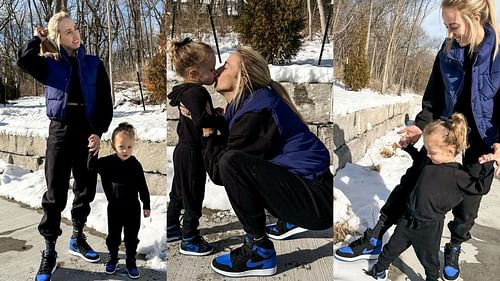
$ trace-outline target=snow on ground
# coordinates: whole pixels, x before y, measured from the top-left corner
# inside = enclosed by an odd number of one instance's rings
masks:
[[[121,122],[128,122],[136,128],[138,139],[148,141],[161,142],[166,140],[166,113],[164,109],[165,105],[146,105],[146,111],[143,110],[142,104],[136,104],[140,99],[139,87],[135,86],[128,89],[115,93],[115,106],[113,119],[108,131],[101,137],[105,140],[109,140],[113,129]],[[0,106],[0,134],[28,136],[29,137],[48,137],[48,128],[50,122],[46,115],[45,98],[42,96],[31,96],[8,102],[6,107]]]
[[[135,86],[116,93],[116,99],[113,119],[108,132],[103,135],[103,139],[110,139],[112,130],[121,122],[130,122],[136,129],[139,140],[161,142],[166,140],[166,113],[163,105],[146,105],[146,111],[143,111],[142,104],[138,104],[140,97],[138,86]],[[19,135],[31,137],[47,137],[50,120],[46,117],[44,97],[24,97],[18,100],[10,101],[6,107],[0,106],[0,134]],[[151,204],[152,212],[150,218],[142,219],[139,237],[140,241],[138,252],[146,255],[150,267],[157,270],[166,270],[166,239],[165,235],[166,223],[166,196],[151,196]],[[41,199],[46,187],[43,169],[31,173],[27,170],[17,166],[7,164],[0,160],[0,195],[28,205],[34,208],[41,208]],[[107,222],[106,213],[107,201],[99,182],[95,200],[91,203],[92,209],[86,225],[102,233],[107,233]],[[63,212],[64,217],[71,219],[70,209],[74,194],[69,190],[66,208]]]
[[[323,51],[321,65],[317,65],[321,49],[322,38],[318,36],[312,41],[304,41],[301,49],[295,58],[292,59],[289,65],[279,66],[273,65],[269,65],[271,76],[273,80],[282,82],[311,83],[333,83],[333,49],[332,42],[326,43]],[[236,50],[239,45],[239,41],[236,33],[230,33],[223,37],[218,37],[218,43],[221,55],[222,64],[218,59],[215,41],[211,34],[203,35],[199,40],[212,46],[216,53],[216,67],[222,66],[226,59]],[[176,80],[176,76],[171,67],[170,60],[168,60],[169,67],[167,73],[167,77],[168,81]],[[186,33],[184,36],[199,39],[197,37]]]
[[[390,95],[383,95],[371,89],[364,89],[358,92],[346,90],[343,85],[335,83],[333,89],[334,108],[333,111],[335,115],[344,115],[367,108],[378,107],[384,105],[407,102],[412,100],[417,95],[410,93],[403,93],[402,96]]]
[[[165,196],[151,196],[151,214],[150,218],[142,218],[139,236],[140,241],[137,252],[146,256],[148,266],[153,269],[166,271],[166,239],[165,235],[166,223],[166,211]],[[0,159],[0,196],[2,196],[28,205],[33,208],[41,208],[41,200],[46,188],[44,173],[43,169],[31,173],[31,172],[20,167],[8,164]],[[100,181],[97,187],[97,193],[95,199],[91,204],[91,212],[88,218],[86,225],[102,233],[107,233],[107,217],[106,213],[107,203]],[[68,190],[68,198],[66,206],[61,216],[71,220],[71,209],[73,198],[73,192]]]

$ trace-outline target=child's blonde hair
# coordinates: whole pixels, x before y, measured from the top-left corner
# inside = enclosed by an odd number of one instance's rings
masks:
[[[423,135],[425,137],[435,134],[440,134],[445,145],[450,145],[455,147],[455,156],[460,153],[464,153],[468,145],[467,142],[467,137],[468,129],[467,122],[463,114],[459,113],[453,113],[450,119],[440,119],[433,122],[428,125],[424,128]]]
[[[41,55],[54,58],[54,59],[59,60],[60,58],[60,35],[59,24],[63,19],[71,18],[69,14],[64,11],[62,11],[55,14],[50,18],[47,29],[48,33],[47,39],[42,42],[41,47]]]
[[[122,133],[126,135],[130,138],[135,139],[136,134],[135,132],[135,128],[130,124],[126,122],[121,122],[114,130],[112,134],[111,142],[114,149],[115,138],[117,134]]]
[[[496,12],[494,0],[441,0],[441,8],[456,8],[459,12],[467,27],[467,32],[465,41],[470,42],[469,54],[471,57],[473,53],[478,48],[481,42],[478,37],[478,32],[477,28],[473,23],[473,19],[476,14],[480,14],[480,25],[483,27],[489,24],[493,29],[495,34],[496,42],[494,50],[494,57],[496,57],[498,50],[498,46],[500,39],[500,29],[497,23]],[[445,47],[445,51],[450,51],[452,44],[452,40],[448,40]]]
[[[215,52],[209,45],[202,42],[194,41],[190,38],[186,38],[181,41],[176,41],[171,44],[170,48],[171,58],[171,62],[174,70],[180,77],[186,78],[189,70],[189,68],[197,68],[212,57],[215,57]]]

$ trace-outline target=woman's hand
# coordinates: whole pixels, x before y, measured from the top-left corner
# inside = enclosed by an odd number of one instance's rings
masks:
[[[186,117],[190,119],[192,119],[191,114],[191,112],[183,105],[185,104],[180,103],[179,108],[181,114]]]
[[[144,209],[143,212],[144,217],[146,218],[150,216],[150,210]]]
[[[89,148],[89,152],[93,153],[94,156],[97,155],[100,149],[100,137],[97,135],[96,134],[92,134],[88,139],[89,143],[88,146]]]
[[[409,142],[409,143],[405,145],[411,144],[415,144],[419,139],[422,134],[422,130],[418,127],[415,125],[411,125],[397,132],[398,134],[402,135],[402,136],[399,142],[400,144],[401,145],[407,142]]]
[[[46,40],[47,38],[47,30],[46,30],[41,26],[37,25],[39,26],[36,26],[34,32],[34,36],[39,38],[42,42]]]
[[[495,161],[497,167],[496,170],[495,174],[498,178],[500,175],[500,165],[500,143],[494,143],[492,147],[493,147],[493,153],[486,154],[479,157],[479,163],[481,164],[492,161]]]
[[[212,128],[202,128],[203,132],[203,137],[206,137],[210,136],[215,133],[215,130]]]

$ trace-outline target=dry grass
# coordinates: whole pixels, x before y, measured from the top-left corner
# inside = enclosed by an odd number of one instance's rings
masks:
[[[334,226],[334,229],[333,234],[334,232],[333,242],[334,244],[339,242],[346,241],[346,237],[349,235],[355,235],[359,234],[356,231],[352,230],[348,223],[344,221],[345,222],[336,222]]]

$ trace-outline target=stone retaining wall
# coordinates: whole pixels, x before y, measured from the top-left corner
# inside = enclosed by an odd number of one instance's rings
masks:
[[[0,148],[0,159],[4,160],[5,162],[21,166],[27,169],[34,171],[42,168],[44,163],[46,144],[46,139],[39,137],[31,137],[12,135],[6,135],[0,134],[0,143],[3,145]],[[139,141],[136,142],[134,149],[134,154],[141,163],[145,172],[146,178],[151,194],[162,195],[166,195],[166,147],[165,142],[157,143],[159,142]],[[111,154],[112,150],[109,141],[102,141],[100,156]]]
[[[333,132],[333,112],[332,83],[317,83],[311,84],[303,83],[299,84],[295,83],[281,82],[286,89],[306,121],[312,132],[316,134],[325,144],[331,153],[331,157],[333,160],[333,140],[332,136]],[[167,145],[171,146],[175,146],[178,140],[176,131],[179,115],[177,108],[171,106],[167,106]],[[226,103],[222,96],[216,93],[212,86],[206,88],[211,94],[215,107],[223,107]],[[170,92],[174,84],[170,82],[167,86],[167,92]]]
[[[374,141],[395,128],[403,125],[406,113],[412,118],[413,111],[418,100],[414,99],[413,101],[402,103],[387,105],[381,107],[365,109],[345,115],[335,115],[333,122],[333,145],[334,149],[333,162],[334,170],[343,168],[346,164],[358,161],[365,153],[367,149]]]

